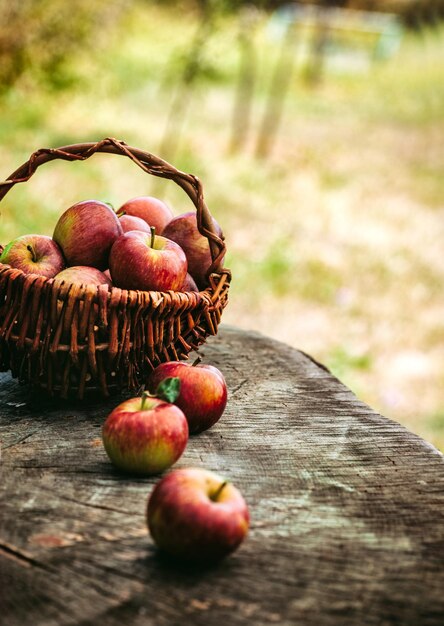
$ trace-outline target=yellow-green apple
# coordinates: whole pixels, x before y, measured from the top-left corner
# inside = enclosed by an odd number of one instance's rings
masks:
[[[156,484],[148,500],[147,509],[147,524],[153,540],[159,548],[173,556],[187,561],[202,562],[216,561],[234,551],[244,539],[248,531],[249,523],[249,510],[240,491],[215,473],[199,468],[185,468],[172,471]]]
[[[105,203],[93,200],[87,200],[73,205],[62,214],[57,223],[54,231],[53,238],[60,246],[67,261],[67,264],[73,266],[77,265],[90,266],[103,270],[107,268],[109,252],[113,243],[123,232],[119,219],[111,207]]]
[[[208,239],[200,233],[197,227],[197,220],[195,212],[189,212],[180,215],[171,220],[167,226],[163,230],[162,235],[174,241],[183,248],[188,262],[188,270],[196,282],[197,286],[202,289],[208,285],[208,281],[206,275],[212,261]],[[222,230],[214,218],[213,221],[217,235],[222,238]]]
[[[161,234],[164,228],[173,218],[173,214],[169,206],[159,199],[149,196],[141,196],[129,200],[122,205],[118,211],[118,214],[124,212],[125,214],[138,217],[142,219],[151,226],[155,226],[157,234]]]
[[[188,273],[187,274],[185,280],[180,290],[181,291],[183,292],[190,291],[198,292],[199,290],[192,276]]]
[[[102,272],[96,268],[88,266],[73,266],[65,269],[55,276],[55,280],[62,280],[66,283],[89,285],[106,285],[111,286],[112,282],[104,272]]]
[[[130,231],[120,236],[112,246],[109,258],[109,268],[113,283],[118,287],[126,289],[166,291],[170,290],[179,291],[185,279],[187,271],[187,264],[185,253],[176,243],[165,238],[154,234],[154,227],[150,235],[140,231]]]
[[[131,215],[124,214],[118,216],[124,233],[133,230],[139,230],[143,232],[150,233],[150,225],[144,220],[138,217]]]
[[[21,236],[10,242],[4,249],[0,257],[0,263],[9,265],[14,268],[22,270],[25,274],[36,274],[49,278],[53,277],[61,271],[65,266],[65,262],[61,251],[58,245],[51,237],[41,235],[31,234]]]
[[[162,399],[143,394],[143,396],[126,400],[115,408],[108,416],[103,426],[102,437],[105,449],[112,463],[118,468],[127,472],[143,475],[157,474],[172,466],[180,457],[185,449],[188,439],[188,427],[186,419],[183,413],[177,406]]]
[[[187,419],[190,433],[194,434],[210,428],[219,420],[224,411],[227,401],[227,386],[223,375],[216,367],[200,363],[199,357],[193,364],[182,361],[173,361],[162,363],[149,375],[147,383],[149,390],[154,393],[161,382],[170,377],[177,377],[181,380],[180,392],[174,403],[184,412]]]

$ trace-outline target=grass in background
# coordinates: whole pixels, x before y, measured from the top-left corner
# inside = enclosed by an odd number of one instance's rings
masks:
[[[405,36],[399,55],[361,75],[327,75],[315,89],[306,87],[301,69],[296,67],[270,158],[255,160],[254,150],[271,78],[279,52],[267,35],[265,20],[254,31],[258,69],[250,132],[244,149],[235,155],[228,151],[238,63],[237,24],[233,18],[218,18],[217,29],[201,52],[204,71],[190,93],[189,107],[183,108],[183,128],[173,155],[161,154],[181,169],[197,174],[203,181],[209,208],[225,229],[228,246],[227,264],[233,271],[231,298],[223,321],[258,330],[313,354],[328,366],[364,400],[444,449],[443,401],[444,397],[443,205],[444,58],[443,31]],[[26,77],[0,101],[1,176],[5,177],[35,149],[114,136],[151,151],[158,152],[189,44],[197,29],[197,16],[137,3],[97,55],[86,47],[70,60],[74,86],[62,91],[44,89],[36,77]],[[86,163],[53,162],[42,167],[31,181],[12,190],[0,205],[0,234],[3,243],[20,234],[34,231],[50,233],[60,212],[74,202],[91,197],[111,202],[116,207],[132,196],[152,193],[154,188],[178,213],[190,209],[187,197],[169,182],[157,183],[124,158],[98,154]]]

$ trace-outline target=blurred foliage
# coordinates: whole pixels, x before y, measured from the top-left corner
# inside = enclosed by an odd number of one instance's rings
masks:
[[[5,91],[25,75],[53,89],[66,88],[80,79],[75,61],[80,56],[94,55],[108,40],[112,33],[125,19],[125,14],[132,13],[136,5],[161,5],[157,1],[142,0],[77,0],[74,6],[64,0],[0,0],[0,93]],[[444,17],[444,0],[317,0],[301,0],[301,3],[328,6],[339,6],[369,10],[388,10],[400,14],[408,25],[417,26],[436,23]],[[276,0],[168,0],[167,4],[184,16],[188,15],[199,16],[200,30],[215,31],[219,17],[245,8],[271,10],[288,3]],[[198,60],[194,63],[188,59],[188,72],[194,74],[196,62],[201,64],[200,71],[211,78],[217,75],[217,68],[206,59]]]
[[[110,28],[118,21],[124,6],[124,0],[111,1],[105,0],[76,0],[75,5],[64,0],[0,0],[0,91],[3,91],[15,83],[23,74],[28,74],[54,88],[62,88],[70,85],[76,79],[75,66],[71,62],[83,48],[94,51],[103,43]]]

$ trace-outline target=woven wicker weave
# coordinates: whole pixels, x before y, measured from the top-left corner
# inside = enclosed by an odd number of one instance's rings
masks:
[[[98,287],[67,284],[34,275],[29,275],[0,263],[0,371],[11,370],[13,377],[47,391],[51,395],[83,397],[87,389],[97,389],[107,396],[112,389],[137,390],[144,384],[147,375],[159,362],[187,358],[189,352],[198,348],[208,336],[216,333],[227,298],[231,274],[222,265],[226,249],[224,241],[215,232],[211,215],[205,203],[201,183],[195,176],[184,173],[152,154],[130,147],[120,140],[108,138],[97,143],[77,144],[55,149],[39,149],[0,186],[0,201],[15,184],[27,181],[39,166],[51,160],[83,161],[98,152],[124,155],[149,174],[172,180],[186,192],[196,208],[199,232],[208,238],[213,262],[208,271],[208,288],[199,292],[153,292],[125,290],[104,285]]]

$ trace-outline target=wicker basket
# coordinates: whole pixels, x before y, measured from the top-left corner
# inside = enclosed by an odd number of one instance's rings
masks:
[[[0,186],[0,201],[16,183],[26,182],[40,165],[53,160],[82,161],[99,152],[126,156],[149,174],[172,180],[184,190],[196,207],[199,232],[208,238],[213,262],[208,271],[208,288],[199,292],[163,292],[126,290],[105,286],[78,286],[22,272],[0,263],[0,371],[11,370],[12,376],[54,395],[83,397],[87,390],[96,389],[106,396],[113,390],[137,390],[144,384],[147,374],[162,361],[184,359],[211,335],[215,335],[226,303],[231,274],[222,265],[226,249],[223,239],[216,234],[210,213],[204,201],[201,183],[195,176],[184,173],[152,154],[130,147],[120,140],[108,138],[96,143],[77,144],[55,149],[42,149],[37,151]]]

